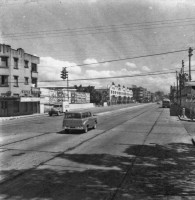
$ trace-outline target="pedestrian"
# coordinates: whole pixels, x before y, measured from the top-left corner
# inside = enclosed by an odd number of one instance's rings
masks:
[[[185,118],[185,108],[183,108],[182,111],[182,117]]]

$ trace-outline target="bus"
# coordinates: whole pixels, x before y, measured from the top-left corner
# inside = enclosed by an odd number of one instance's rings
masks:
[[[170,108],[170,100],[168,99],[163,99],[162,103],[162,107],[165,108]]]

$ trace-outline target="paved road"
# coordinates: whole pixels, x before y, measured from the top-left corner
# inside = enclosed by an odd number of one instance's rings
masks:
[[[61,129],[62,116],[58,117],[50,117],[46,116],[33,119],[25,119],[2,125],[2,133],[0,149],[1,160],[0,193],[1,199],[23,199],[28,200],[35,199],[90,200],[135,199],[194,199],[195,194],[194,187],[195,173],[194,169],[195,165],[194,150],[191,140],[195,126],[194,123],[181,122],[178,118],[169,115],[169,109],[164,109],[155,104],[148,104],[135,107],[115,108],[98,110],[93,111],[98,115],[98,128],[85,134],[74,133],[70,134],[64,134]]]

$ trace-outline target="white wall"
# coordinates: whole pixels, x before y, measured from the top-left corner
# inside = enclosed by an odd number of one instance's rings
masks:
[[[92,103],[88,103],[86,104],[70,104],[70,111],[76,109],[81,109],[92,108],[96,106]]]
[[[70,106],[70,111],[72,111],[76,109],[79,109],[77,110],[82,109],[86,109],[95,107],[96,106],[92,103],[88,103],[86,104],[69,104]],[[40,113],[46,113],[52,108],[52,104],[51,106],[42,104],[40,104]]]

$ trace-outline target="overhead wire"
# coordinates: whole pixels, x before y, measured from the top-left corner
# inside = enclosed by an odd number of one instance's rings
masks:
[[[175,73],[175,71],[171,71],[171,70],[167,72],[160,71],[147,73],[143,74],[126,75],[116,76],[108,77],[104,77],[90,78],[76,79],[68,80],[71,81],[76,81],[91,80],[109,79],[127,78],[132,77],[146,76],[161,75],[166,74],[170,74]],[[64,80],[41,80],[43,81],[38,81],[41,82],[64,82]],[[18,81],[18,83],[25,83],[22,81]],[[14,82],[8,82],[11,83],[16,83]]]
[[[142,74],[126,75],[117,76],[107,77],[102,77],[90,78],[76,79],[68,80],[71,81],[75,81],[92,80],[97,80],[106,79],[123,78],[131,77],[148,76],[160,75],[167,74],[171,74],[176,73],[175,69],[181,69],[179,68],[175,68],[173,69],[167,69],[167,72],[166,70],[160,71],[151,72]],[[176,53],[188,50],[186,49],[182,49],[184,50],[177,50],[170,52],[165,52],[158,54],[153,54],[141,56],[139,56],[128,58],[114,60],[110,60],[96,63],[84,64],[76,65],[79,66],[84,66],[94,64],[96,64],[108,62],[115,62],[120,60],[124,60],[138,58],[153,56],[166,55],[164,54]],[[38,81],[41,82],[60,82],[64,80],[41,80],[43,81]],[[195,71],[195,70],[191,70],[194,71]]]
[[[155,56],[170,54],[175,53],[183,52],[189,50],[187,49],[180,49],[182,50],[178,50],[166,52],[153,54],[143,55],[131,57],[116,59],[102,61],[91,63],[87,64],[89,63],[84,64],[80,64],[72,66],[67,66],[69,67],[84,66],[86,66],[96,64],[101,64],[105,63],[114,62],[126,60],[128,60],[142,58],[150,57]]]
[[[103,29],[103,31],[106,27],[106,29],[119,28],[126,28],[128,26],[135,27],[153,25],[161,25],[165,23],[165,24],[176,23],[190,22],[195,20],[195,18],[189,20],[185,19],[181,20],[166,20],[146,22],[137,23],[123,24],[114,25],[114,24],[103,26],[90,26],[86,27],[72,28],[59,29],[53,30],[49,30],[31,31],[23,33],[11,33],[1,34],[4,36],[11,36],[15,37],[20,36],[28,36],[28,34],[30,35],[40,33],[40,34],[44,33],[48,33],[66,31],[70,32],[71,31],[85,31],[89,29],[89,30],[93,29],[96,30]],[[168,23],[169,21],[170,23]],[[185,21],[186,20],[188,21]]]
[[[43,55],[42,57],[57,57],[54,59],[60,59],[60,60],[65,62],[72,59],[73,61],[71,62],[75,62],[75,58],[78,60],[86,60],[87,58],[91,58],[96,59],[101,56],[102,57],[109,59],[110,56],[102,53],[97,50],[94,51],[94,48],[93,51],[89,53],[87,52],[81,52],[77,53],[73,52],[69,52],[69,54],[63,53],[57,53],[57,51],[53,53],[52,51],[45,54],[48,54],[45,56]],[[154,46],[147,46],[147,49],[141,50],[139,50],[139,53],[144,53],[149,52],[153,53],[154,51],[157,52],[159,51],[158,47],[161,47],[161,50],[166,50],[169,48],[171,49],[172,46],[171,45],[162,47],[162,45],[160,46],[161,45],[157,46],[156,44],[156,47]],[[134,46],[134,48],[135,50],[126,51],[128,50],[123,51],[119,48],[118,47],[118,52],[122,55],[118,55],[117,57],[126,56],[130,54],[133,56],[135,54],[137,54],[138,50],[135,48],[138,48],[138,46]],[[182,49],[186,48],[187,50],[187,45],[183,45],[183,46],[174,47],[174,49]],[[190,47],[194,48],[193,46]],[[115,49],[112,50],[115,51]],[[152,49],[150,48],[152,47]],[[93,53],[93,57],[92,55]],[[141,49],[141,46],[140,47]]]
[[[159,71],[148,73],[142,74],[126,75],[117,76],[107,77],[101,77],[93,78],[77,79],[73,79],[68,81],[78,81],[93,80],[108,79],[113,79],[128,78],[138,77],[147,76],[163,75],[168,74],[176,74],[176,71],[173,70],[179,69],[181,68],[176,68],[174,69],[166,72],[160,71]],[[41,80],[43,81],[38,81],[39,83],[46,82],[64,82],[64,80]],[[18,83],[26,83],[23,81],[18,81]],[[16,83],[14,82],[7,82],[10,83]],[[194,70],[192,69],[191,71],[195,71],[195,68]]]
[[[115,76],[109,77],[103,77],[91,78],[75,79],[69,79],[69,81],[78,81],[93,80],[109,79],[113,79],[128,78],[138,77],[147,76],[163,75],[168,74],[176,74],[176,71],[174,70],[180,70],[180,68],[175,68],[171,70],[166,72],[160,71],[153,72],[144,74],[140,74],[128,75]],[[38,81],[41,82],[61,82],[65,80],[46,80],[44,81]],[[195,69],[193,70],[190,71],[195,71]]]
[[[190,24],[179,24],[170,26],[163,26],[162,27],[162,22],[161,24],[154,24],[154,27],[152,27],[152,24],[146,25],[148,24],[143,24],[138,26],[148,26],[150,27],[145,27],[134,29],[122,29],[125,28],[129,28],[127,27],[118,27],[119,28],[121,29],[117,30],[112,28],[115,26],[116,29],[117,27],[118,26],[116,25],[111,25],[104,28],[97,28],[86,30],[81,28],[81,30],[73,29],[64,29],[63,33],[62,31],[63,29],[57,32],[51,32],[53,31],[48,32],[44,32],[44,34],[41,32],[33,32],[35,33],[34,35],[29,33],[30,34],[20,33],[6,34],[2,34],[2,36],[7,37],[8,37],[14,40],[23,39],[34,39],[43,38],[47,36],[52,37],[59,37],[73,36],[78,35],[76,36],[87,35],[91,35],[98,34],[115,32],[134,31],[148,29],[163,28],[167,28],[179,26],[185,26],[194,25],[194,23]],[[180,22],[171,22],[174,23],[182,23]],[[132,28],[132,27],[128,27],[130,28]],[[23,38],[20,38],[21,36]],[[114,26],[112,27],[109,26]],[[166,23],[164,24],[166,25]],[[19,38],[17,38],[18,36]],[[109,30],[110,29],[112,30]]]

